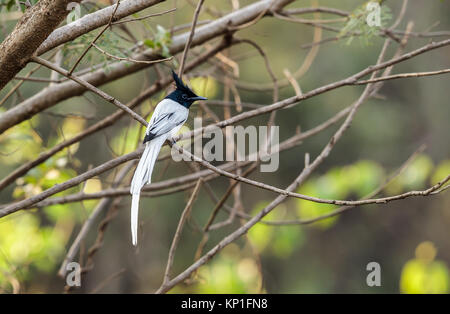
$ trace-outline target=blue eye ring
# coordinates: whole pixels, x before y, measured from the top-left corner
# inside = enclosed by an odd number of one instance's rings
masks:
[[[182,99],[186,99],[189,97],[185,94],[182,94]]]

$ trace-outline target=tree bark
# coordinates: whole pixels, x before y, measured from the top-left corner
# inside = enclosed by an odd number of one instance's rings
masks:
[[[22,69],[26,66],[30,58],[38,48],[52,32],[62,21],[68,14],[67,6],[69,2],[79,2],[82,0],[41,0],[35,5],[27,10],[24,14],[8,37],[0,45],[0,90]]]

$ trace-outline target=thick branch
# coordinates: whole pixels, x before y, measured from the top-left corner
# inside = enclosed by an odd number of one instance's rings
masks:
[[[79,2],[82,0],[41,0],[34,6],[27,10],[14,29],[0,46],[0,90],[21,70],[26,66],[30,58],[44,41],[51,33],[62,21],[66,17],[69,12],[67,8],[68,3],[73,2]]]

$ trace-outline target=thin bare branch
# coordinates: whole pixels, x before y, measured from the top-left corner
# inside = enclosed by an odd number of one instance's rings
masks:
[[[184,67],[186,60],[188,51],[192,43],[193,37],[194,39],[195,30],[197,22],[204,0],[199,0],[199,1],[195,10],[192,24],[189,36],[187,41],[182,55],[178,74],[181,80],[184,71]]]
[[[142,60],[138,60],[127,57],[121,57],[115,56],[107,52],[94,43],[92,43],[90,44],[103,54],[112,59],[114,59],[120,61],[125,61],[134,63],[151,64],[163,62],[172,60],[173,58],[174,57],[170,57],[162,59],[149,61]]]
[[[160,16],[168,13],[173,12],[177,10],[177,8],[171,8],[173,9],[166,10],[162,12],[150,14],[140,17],[136,18],[132,18],[119,21],[118,21],[111,23],[111,25],[115,25],[133,22],[138,21],[140,21],[151,17]]]

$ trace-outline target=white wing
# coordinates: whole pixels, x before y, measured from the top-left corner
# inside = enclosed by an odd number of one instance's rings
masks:
[[[150,120],[149,125],[146,132],[146,136],[144,140],[144,143],[162,135],[171,132],[175,128],[180,126],[187,120],[189,111],[184,107],[172,100],[168,99],[163,99],[157,106]]]

